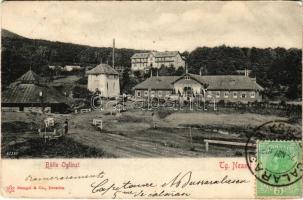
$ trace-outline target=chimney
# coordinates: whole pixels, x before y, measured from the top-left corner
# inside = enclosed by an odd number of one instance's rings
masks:
[[[188,73],[188,69],[186,61],[185,63],[186,75]]]
[[[112,58],[112,66],[115,70],[115,39],[113,39],[113,50],[112,55],[113,53]]]
[[[202,71],[200,67],[200,74],[199,72],[200,76],[202,76]]]
[[[150,79],[152,76],[152,68],[150,71]]]

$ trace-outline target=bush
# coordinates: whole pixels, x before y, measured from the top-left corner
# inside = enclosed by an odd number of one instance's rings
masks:
[[[172,114],[174,111],[168,110],[159,110],[158,113],[159,118],[162,119],[163,119],[168,116]]]
[[[88,81],[88,78],[87,77],[83,77],[76,81],[77,84],[83,85],[87,85]]]
[[[74,99],[75,98],[89,98],[92,94],[87,88],[78,86],[75,86],[72,91]]]

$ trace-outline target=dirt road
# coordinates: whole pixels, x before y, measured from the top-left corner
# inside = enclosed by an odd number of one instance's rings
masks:
[[[71,121],[72,125],[69,136],[76,141],[89,146],[101,149],[117,157],[190,157],[223,156],[235,156],[235,150],[229,147],[217,146],[212,147],[212,151],[208,152],[205,151],[205,147],[203,142],[191,142],[190,134],[188,129],[183,130],[167,129],[162,127],[176,127],[178,123],[191,122],[195,124],[200,123],[206,118],[205,114],[197,115],[187,118],[186,114],[180,114],[172,115],[163,120],[157,120],[157,126],[161,128],[153,129],[153,118],[150,112],[130,112],[124,113],[119,117],[108,115],[98,112],[93,112],[91,113],[80,114],[74,116]],[[102,118],[104,130],[100,131],[92,125],[93,118]],[[206,133],[199,131],[192,131],[191,137],[205,135]],[[249,122],[259,116],[245,116]],[[208,124],[211,123],[210,117],[216,118],[218,115],[211,115],[207,117]],[[240,126],[246,123],[242,118]],[[236,119],[235,119],[236,126],[240,122]],[[267,119],[271,119],[274,117],[270,117]],[[214,123],[218,122],[214,119]],[[232,123],[231,119],[228,123]],[[186,122],[185,118],[189,119]],[[228,137],[232,137],[230,134]]]

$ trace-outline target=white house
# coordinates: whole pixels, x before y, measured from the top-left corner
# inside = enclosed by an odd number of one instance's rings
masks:
[[[68,71],[69,72],[74,70],[78,70],[81,69],[81,66],[75,65],[67,65],[64,67],[64,71]]]
[[[178,51],[171,51],[159,52],[151,51],[153,52],[143,53],[135,53],[131,58],[131,67],[132,71],[146,71],[151,68],[161,68],[162,66],[167,67],[174,67],[176,70],[180,67],[185,67],[185,61],[184,59]]]
[[[101,92],[101,96],[106,97],[115,97],[119,96],[120,92],[119,75],[117,71],[107,64],[99,64],[94,68],[86,72],[86,75],[88,75],[88,90],[92,91],[93,92],[97,91]]]

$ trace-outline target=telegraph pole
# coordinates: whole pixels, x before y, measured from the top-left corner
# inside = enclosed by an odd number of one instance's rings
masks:
[[[112,55],[113,53],[112,58],[112,66],[115,70],[115,37],[113,40],[113,48]]]

